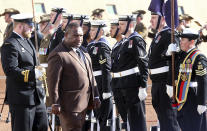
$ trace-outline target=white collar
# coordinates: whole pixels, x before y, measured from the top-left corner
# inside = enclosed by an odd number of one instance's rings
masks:
[[[72,47],[70,48],[72,48],[75,53],[77,49],[78,48]]]
[[[170,28],[166,26],[165,25],[161,31],[156,33],[155,35],[155,39],[161,32],[171,29]]]
[[[25,38],[23,38],[20,34],[16,33],[18,32],[12,31],[17,35],[23,40],[25,40]]]

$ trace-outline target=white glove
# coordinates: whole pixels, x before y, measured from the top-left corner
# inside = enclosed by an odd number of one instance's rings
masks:
[[[146,99],[147,95],[146,88],[141,88],[140,86],[138,96],[140,100],[141,101],[145,99]]]
[[[103,93],[102,96],[104,100],[110,98],[112,95],[110,92],[108,93]]]
[[[177,50],[176,44],[172,43],[168,46],[168,48],[166,54],[167,56],[171,56],[172,54],[172,52],[176,52]]]
[[[198,105],[197,110],[200,115],[206,111],[207,109],[207,107],[204,105]]]
[[[166,91],[168,95],[170,98],[173,97],[173,86],[167,85],[166,86],[167,90]]]
[[[47,63],[43,63],[39,65],[45,68],[49,67],[48,66],[48,64]]]
[[[46,69],[44,67],[40,66],[36,66],[35,69],[35,78],[38,79],[42,77],[46,72]]]

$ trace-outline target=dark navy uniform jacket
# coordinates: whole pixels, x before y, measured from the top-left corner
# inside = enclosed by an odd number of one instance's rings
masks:
[[[34,69],[35,67],[38,63],[34,46],[30,40],[22,39],[20,36],[13,32],[10,37],[6,40],[2,46],[1,59],[2,65],[4,72],[6,75],[6,84],[8,96],[8,100],[9,104],[22,105],[35,105],[40,103],[44,101],[43,100],[45,93],[43,88],[36,88],[35,72]]]
[[[147,65],[148,67],[148,57],[146,51],[146,44],[142,37],[136,32],[135,32],[128,36],[130,37],[125,39],[120,42],[121,43],[117,48],[115,52],[112,57],[113,57],[112,72],[117,73],[115,72],[120,72],[137,67],[139,68],[139,72],[126,76],[118,78],[112,78],[117,80],[114,81],[117,81],[118,80],[119,86],[115,86],[115,88],[132,88],[145,87],[147,86],[148,72]]]
[[[193,92],[196,97],[197,98],[192,98],[195,99],[198,105],[206,105],[207,103],[207,70],[206,72],[207,66],[207,59],[204,54],[199,54],[196,58],[194,63],[193,66],[192,71],[191,82],[197,82],[197,86],[198,87],[194,88],[189,87],[189,93],[187,93],[191,95],[190,93]],[[187,53],[183,51],[181,51],[175,55],[175,80],[178,80],[178,77],[180,68],[180,64],[182,64],[184,60],[190,51]],[[168,74],[168,85],[172,85],[172,73],[171,68],[173,68],[170,65],[170,70]],[[171,63],[169,64],[171,65]]]
[[[91,58],[92,62],[93,71],[101,71],[103,75],[95,76],[98,87],[100,93],[106,92],[110,92],[111,90],[110,84],[111,80],[111,76],[110,72],[111,68],[111,50],[108,41],[103,37],[98,40],[98,42],[93,42],[88,45],[88,52]]]
[[[171,42],[171,29],[167,27],[165,27],[162,31],[157,34],[156,35],[151,44],[150,47],[148,54],[149,58],[149,65],[148,63],[149,69],[154,69],[164,67],[169,65],[165,56],[166,50],[167,52],[168,47]],[[167,81],[167,72],[163,72],[165,73],[154,74],[150,74],[150,77],[152,81],[157,82],[163,81]],[[179,39],[177,35],[175,37],[175,42],[178,43],[179,43]]]
[[[122,44],[125,40],[125,38],[122,39],[122,40],[116,43],[115,44],[112,49],[111,58],[111,62],[112,64],[111,68],[111,72],[117,72],[117,68],[118,64],[115,63],[118,63],[117,55],[118,57],[119,53],[118,55],[119,51],[119,50]],[[119,80],[116,78],[112,78],[111,85],[112,85],[112,89],[115,88],[119,88],[119,83],[118,85]]]
[[[57,30],[52,36],[50,41],[49,50],[48,49],[49,52],[48,53],[52,52],[53,48],[54,50],[58,44],[61,43],[64,37],[64,33],[61,28],[61,25]]]
[[[115,44],[113,48],[112,47],[111,59],[112,63],[111,72],[116,72],[117,68],[116,66],[119,66],[115,63],[118,63],[118,59],[116,59],[118,55],[119,51],[120,48],[122,44],[126,39],[124,37],[122,40],[116,43]]]

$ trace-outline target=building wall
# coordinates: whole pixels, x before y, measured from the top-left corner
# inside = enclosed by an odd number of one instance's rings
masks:
[[[139,9],[143,9],[147,11],[147,13],[144,18],[144,22],[148,27],[150,24],[150,12],[148,11],[147,10],[151,0],[34,0],[35,3],[44,3],[46,11],[46,13],[50,13],[50,9],[55,6],[59,7],[63,7],[67,9],[69,13],[86,14],[91,15],[91,11],[96,8],[102,8],[107,9],[106,5],[116,5],[117,13],[120,14],[126,14],[130,13],[135,10]],[[179,4],[179,6],[183,6],[186,13],[190,14],[191,15],[197,20],[203,23],[207,21],[207,15],[205,15],[205,9],[207,4],[207,0],[178,0]],[[5,8],[12,8],[10,7],[20,10],[20,12],[31,12],[32,14],[32,3],[31,5],[32,0],[16,0],[18,1],[10,0],[0,0],[0,13],[2,13],[3,12]],[[3,17],[0,17],[0,28],[1,32],[4,32],[6,25],[4,21]],[[116,16],[106,13],[104,18],[115,18]],[[0,34],[0,46],[2,43],[2,34]],[[37,14],[35,15],[39,15],[41,14]]]

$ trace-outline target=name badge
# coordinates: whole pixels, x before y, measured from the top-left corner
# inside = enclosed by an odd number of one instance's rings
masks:
[[[161,37],[161,35],[159,35],[157,39],[156,38],[155,43],[158,43]]]
[[[98,47],[94,47],[93,52],[94,55],[96,55],[98,51]]]
[[[131,39],[128,46],[128,48],[132,48],[133,42]]]

